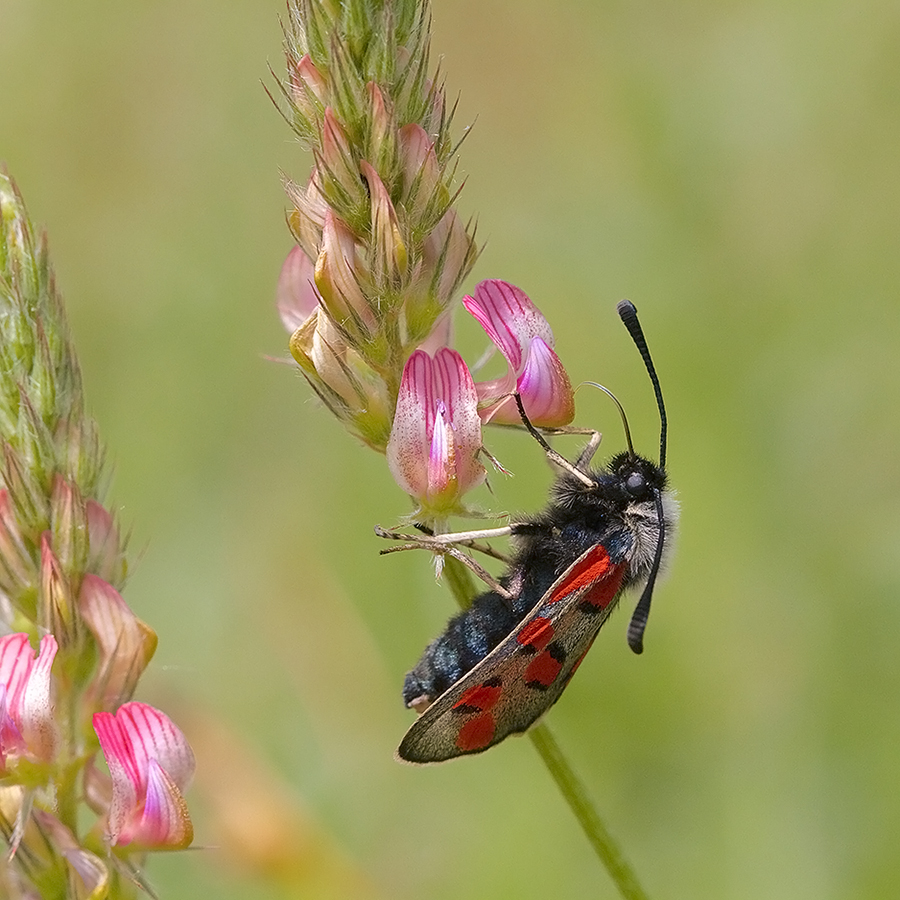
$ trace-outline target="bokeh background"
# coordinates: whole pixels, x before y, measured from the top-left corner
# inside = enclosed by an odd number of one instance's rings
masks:
[[[462,148],[462,213],[477,216],[486,247],[470,281],[501,276],[524,287],[549,317],[573,380],[597,379],[619,393],[641,449],[655,454],[658,424],[648,381],[613,306],[624,295],[638,304],[670,405],[670,474],[683,504],[681,543],[669,578],[658,591],[643,658],[625,646],[626,613],[614,617],[549,721],[653,896],[679,899],[892,897],[900,880],[900,471],[900,7],[889,0],[694,2],[563,0],[435,0],[434,41],[462,125],[478,120]],[[304,180],[310,163],[264,94],[268,62],[280,71],[280,0],[129,2],[0,0],[0,150],[38,222],[45,225],[82,360],[87,394],[116,468],[112,496],[132,534],[135,568],[125,598],[160,634],[160,648],[138,696],[171,712],[195,744],[201,768],[190,798],[200,850],[152,859],[148,874],[164,899],[613,897],[613,891],[527,740],[511,740],[484,756],[421,770],[396,765],[391,754],[411,717],[398,700],[403,675],[452,610],[424,555],[379,556],[373,524],[394,524],[408,508],[381,460],[343,434],[290,368],[264,359],[287,355],[272,293],[289,242],[278,168]],[[538,449],[522,435],[487,435],[516,478],[497,478],[479,502],[498,511],[534,510],[544,502],[551,475]],[[616,413],[603,396],[580,393],[578,421],[604,429],[606,451],[623,446]],[[459,321],[460,344],[473,361],[484,344],[476,326]]]

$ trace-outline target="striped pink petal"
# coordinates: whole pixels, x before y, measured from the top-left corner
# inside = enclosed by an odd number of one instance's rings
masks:
[[[448,348],[441,348],[433,357],[421,350],[414,352],[407,361],[402,378],[387,455],[388,464],[395,479],[404,490],[419,501],[423,510],[439,515],[453,510],[463,494],[483,480],[485,472],[477,457],[481,444],[481,424],[477,409],[477,395],[468,369],[459,354]]]
[[[194,771],[194,755],[184,735],[164,713],[144,703],[130,702],[119,708],[115,715],[105,712],[95,713],[93,723],[112,779],[112,795],[107,820],[107,838],[110,844],[128,844],[134,842],[145,848],[177,848],[189,845],[192,834],[190,819],[182,794]]]
[[[528,416],[535,425],[546,427],[558,427],[568,424],[574,416],[574,396],[569,379],[561,362],[553,350],[554,340],[549,324],[525,293],[515,286],[501,280],[487,280],[477,285],[474,297],[465,297],[463,302],[467,309],[479,322],[507,360],[508,368],[505,376],[476,384],[482,420],[503,424],[518,424],[521,420],[512,393],[519,392]]]
[[[53,716],[51,670],[58,648],[56,638],[49,634],[42,637],[36,659],[27,634],[17,633],[0,638],[0,685],[2,689],[0,700],[0,768],[4,767],[7,756],[25,754],[34,759],[46,762],[51,760],[56,748],[57,734]]]

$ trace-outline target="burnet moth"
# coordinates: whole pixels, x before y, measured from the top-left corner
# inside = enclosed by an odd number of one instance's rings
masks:
[[[529,421],[517,397],[523,422],[561,472],[554,483],[549,504],[541,514],[506,527],[419,539],[416,544],[462,557],[453,545],[490,537],[512,535],[515,551],[505,574],[495,583],[475,564],[493,587],[476,598],[469,608],[451,619],[444,632],[430,644],[404,681],[403,698],[407,706],[421,713],[400,744],[397,758],[415,764],[434,763],[486,750],[512,734],[525,732],[557,701],[625,590],[644,585],[626,633],[630,648],[640,654],[654,586],[671,544],[678,508],[668,487],[665,469],[667,421],[660,384],[633,304],[623,299],[616,308],[640,352],[654,388],[661,419],[659,464],[635,454],[623,408],[613,396],[623,418],[628,448],[599,469],[588,466],[601,441],[596,432],[573,464],[552,449]]]

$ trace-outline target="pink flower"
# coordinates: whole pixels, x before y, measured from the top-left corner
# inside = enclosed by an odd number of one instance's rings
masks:
[[[511,393],[519,392],[526,411],[533,424],[545,427],[559,427],[569,424],[574,416],[574,396],[569,379],[561,362],[553,350],[554,338],[548,322],[522,290],[502,280],[486,280],[476,285],[475,296],[465,296],[463,302],[467,310],[476,318],[507,360],[508,372],[500,378],[476,384],[482,420],[503,424],[518,424],[522,421]]]
[[[481,424],[477,409],[477,394],[469,371],[459,354],[448,348],[441,348],[433,357],[419,349],[410,356],[404,368],[391,434],[387,447],[387,461],[397,483],[420,503],[420,511],[433,520],[461,511],[459,501],[463,494],[485,478],[485,470],[476,457],[481,447]]]
[[[184,849],[193,840],[193,828],[182,792],[192,777],[195,765],[194,755],[184,735],[165,714],[149,705],[138,702],[129,702],[120,707],[116,713],[100,712],[93,714],[93,725],[110,772],[112,793],[107,819],[106,836],[110,845],[134,844],[144,849]]]
[[[50,633],[41,639],[39,653],[36,659],[27,633],[17,633],[0,637],[0,772],[5,771],[8,759],[24,755],[42,762],[49,762],[53,757],[58,740],[52,714],[50,670],[58,649],[57,641]]]

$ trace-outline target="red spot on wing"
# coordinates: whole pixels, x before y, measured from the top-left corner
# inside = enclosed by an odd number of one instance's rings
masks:
[[[604,546],[597,543],[570,571],[565,579],[547,600],[548,604],[556,603],[573,592],[602,581],[616,568]],[[621,581],[621,573],[616,581]]]
[[[488,712],[483,712],[468,720],[462,727],[456,739],[456,745],[462,752],[470,752],[482,749],[489,745],[494,735],[496,728],[496,723],[493,715]]]
[[[525,672],[524,679],[526,685],[530,686],[549,687],[559,674],[562,664],[549,653],[545,651],[532,660]]]
[[[544,649],[554,636],[555,630],[549,619],[545,617],[538,616],[523,627],[516,638],[518,643],[536,651],[540,651]]]
[[[619,591],[625,571],[625,565],[613,566],[613,571],[591,586],[579,602],[589,604],[600,609],[605,609],[615,597]]]
[[[466,691],[454,705],[454,709],[461,707],[469,707],[477,711],[487,711],[495,705],[502,691],[502,685],[486,682],[474,686]]]

